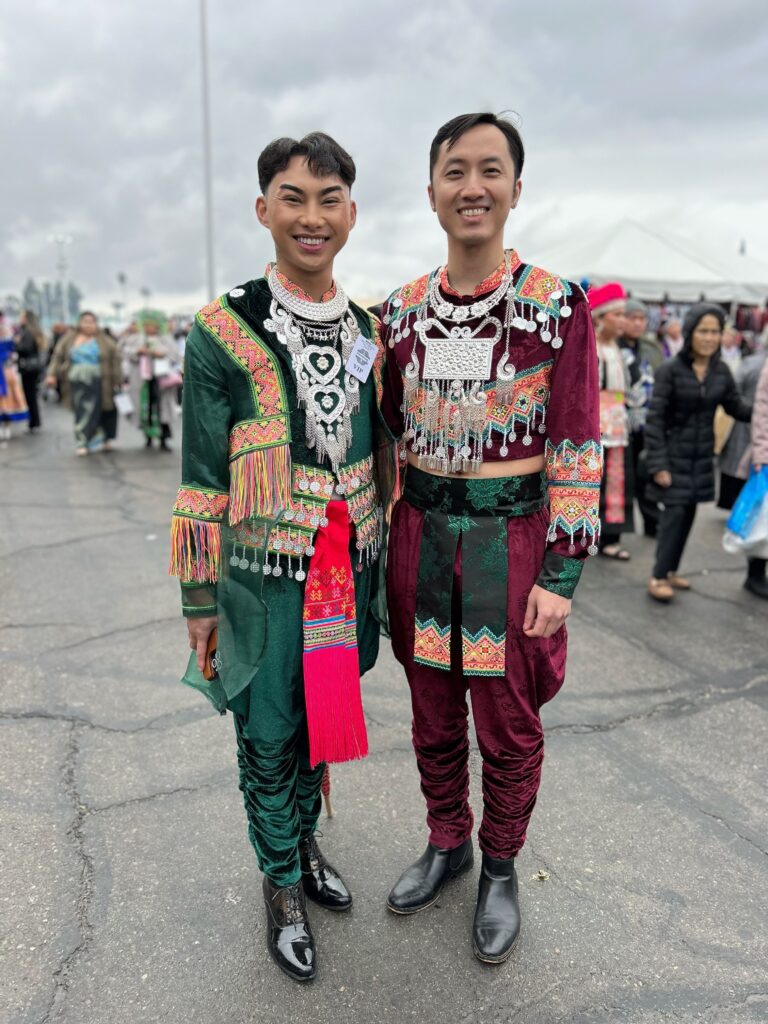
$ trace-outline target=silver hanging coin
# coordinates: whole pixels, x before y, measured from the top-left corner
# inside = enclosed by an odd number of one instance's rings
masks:
[[[239,557],[237,554],[233,554],[230,558],[230,564],[232,567],[236,567],[239,563]]]
[[[530,435],[525,435],[522,440],[523,445],[528,446],[532,445],[532,439]]]
[[[252,573],[256,573],[260,572],[261,568],[259,563],[257,562],[259,561],[254,561],[251,565],[250,569]]]
[[[591,544],[587,549],[589,554],[591,555],[595,555],[598,553],[598,549],[596,545],[595,544]]]
[[[271,565],[266,561],[263,566],[263,575],[267,576],[271,575],[272,571]]]
[[[329,521],[327,517],[323,516],[320,519],[320,527],[324,528],[328,526]]]
[[[240,559],[238,564],[241,570],[245,570],[249,568],[249,563],[246,557]]]
[[[275,577],[279,577],[282,575],[283,571],[282,567],[278,565],[273,568],[272,575]]]
[[[540,333],[541,340],[545,343],[549,343],[552,338],[552,333],[548,330],[542,330]]]
[[[298,481],[298,486],[301,491],[305,491],[308,490],[310,485],[308,480],[306,478],[302,478],[302,479]]]
[[[567,305],[560,306],[560,314],[563,318],[567,318],[571,316],[572,312],[572,308]]]
[[[314,545],[310,544],[306,546],[305,553],[305,554],[310,557],[315,554],[315,549]]]
[[[295,580],[299,582],[303,582],[306,578],[306,574],[303,570],[299,569],[295,574]]]
[[[233,298],[238,298],[245,294],[245,289],[238,287],[231,290],[230,289],[229,296]]]
[[[312,515],[309,520],[311,527],[317,528],[320,524],[320,516],[316,515]]]
[[[558,336],[553,339],[550,346],[554,349],[558,349],[562,347],[563,342],[562,338]]]
[[[310,493],[316,494],[320,491],[321,487],[317,481],[312,481],[309,486]]]
[[[529,333],[533,333],[536,329],[536,325],[535,321],[526,321],[525,330]]]
[[[546,427],[545,423],[540,423],[537,429],[540,434],[544,434],[546,431]]]
[[[548,314],[541,310],[536,316],[537,321],[542,324],[546,323],[548,319]]]

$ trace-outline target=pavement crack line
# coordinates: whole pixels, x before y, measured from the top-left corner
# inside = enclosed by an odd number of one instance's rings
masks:
[[[19,721],[49,721],[73,724],[97,731],[114,734],[133,735],[148,731],[161,731],[199,721],[204,718],[213,718],[215,714],[206,707],[192,709],[184,708],[158,716],[135,727],[125,728],[94,722],[86,718],[70,714],[50,712],[40,709],[0,711],[0,720]]]
[[[175,623],[179,621],[179,616],[175,615],[155,619],[133,625],[134,626],[116,628],[103,633],[93,635],[71,643],[58,646],[41,652],[45,655],[65,650],[69,650],[83,646],[93,642],[112,637],[138,631],[158,624],[171,622]]]
[[[168,790],[164,790],[138,797],[131,798],[105,805],[93,807],[85,807],[84,815],[94,815],[109,811],[121,809],[130,806],[151,802],[161,798],[185,794],[190,794],[223,787],[232,783],[233,776],[231,769],[226,769],[226,777],[214,782],[203,783],[197,786],[183,786]]]
[[[93,858],[86,852],[83,826],[87,811],[81,799],[77,783],[77,763],[80,751],[79,738],[82,725],[73,723],[70,730],[65,757],[62,767],[62,779],[65,792],[72,806],[73,818],[66,834],[72,843],[80,866],[75,912],[80,938],[74,948],[64,955],[53,974],[54,989],[49,1006],[38,1024],[49,1024],[53,1019],[53,1014],[60,1018],[62,1009],[68,993],[72,971],[91,943],[93,935],[91,916],[95,887],[95,872]]]
[[[720,823],[735,836],[751,846],[764,856],[768,857],[768,850],[764,849],[756,842],[741,832],[732,824],[726,819],[721,816],[697,806],[696,809],[699,813],[712,819]]]
[[[65,547],[70,547],[75,544],[88,543],[101,539],[117,535],[125,536],[125,527],[104,532],[97,534],[89,534],[83,537],[67,538],[54,542],[43,544],[36,544],[14,549],[5,556],[11,557],[36,551],[48,550],[52,548],[59,550]]]
[[[609,721],[593,723],[564,723],[545,727],[546,736],[561,734],[574,735],[610,732],[625,725],[660,717],[672,717],[689,712],[697,711],[707,706],[712,706],[716,703],[726,703],[740,698],[747,692],[762,684],[767,684],[768,678],[765,674],[760,674],[743,685],[735,688],[712,687],[701,693],[687,697],[682,697],[655,705],[645,711],[632,713]],[[721,698],[713,702],[712,698]]]

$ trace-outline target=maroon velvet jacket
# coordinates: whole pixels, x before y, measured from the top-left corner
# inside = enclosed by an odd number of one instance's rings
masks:
[[[479,384],[486,401],[482,428],[453,440],[485,461],[520,459],[544,453],[551,514],[548,550],[566,560],[582,558],[595,551],[599,530],[599,496],[602,467],[602,452],[599,427],[599,389],[596,345],[587,300],[581,288],[545,270],[522,262],[513,249],[509,254],[515,286],[514,316],[510,331],[508,380],[499,380],[498,365],[506,347],[506,329],[494,345],[490,379]],[[434,413],[427,412],[427,389],[423,382],[425,348],[413,327],[416,320],[435,313],[428,301],[429,284],[437,274],[440,293],[455,305],[469,306],[501,284],[505,267],[503,263],[468,296],[459,296],[449,285],[445,267],[399,288],[388,298],[382,310],[383,338],[388,347],[382,410],[392,432],[419,456],[434,452],[447,436],[433,437]],[[504,324],[507,301],[504,296],[489,313]],[[495,329],[490,325],[474,337],[493,337]],[[418,366],[418,385],[412,371]]]

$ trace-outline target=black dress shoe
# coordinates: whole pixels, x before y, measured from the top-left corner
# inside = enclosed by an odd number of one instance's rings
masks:
[[[768,580],[749,577],[744,581],[744,588],[757,597],[764,599],[768,599]]]
[[[473,927],[473,951],[480,961],[491,963],[503,963],[511,954],[519,935],[521,922],[518,900],[518,888],[514,858],[504,859],[495,859],[484,853],[482,859],[482,867],[479,884],[478,898]]]
[[[298,846],[304,893],[310,899],[327,909],[337,911],[346,911],[352,907],[352,897],[338,872],[327,862],[315,839],[314,835],[300,841]]]
[[[262,884],[267,917],[267,935],[269,951],[279,968],[294,980],[303,982],[313,979],[316,973],[316,955],[313,936],[307,916],[304,895],[301,882],[285,887],[274,886],[266,876]]]
[[[427,908],[436,902],[446,882],[471,869],[473,865],[473,849],[471,837],[455,849],[445,850],[429,844],[423,855],[402,874],[388,896],[387,903],[388,908],[395,913],[406,915],[416,913]]]

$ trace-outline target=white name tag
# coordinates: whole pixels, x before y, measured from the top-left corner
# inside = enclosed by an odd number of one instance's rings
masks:
[[[376,358],[378,351],[376,344],[359,333],[345,365],[346,371],[362,383],[366,382]]]

